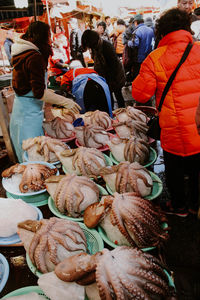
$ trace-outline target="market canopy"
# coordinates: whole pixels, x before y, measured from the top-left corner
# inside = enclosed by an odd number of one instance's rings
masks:
[[[34,16],[34,0],[28,0],[28,7],[26,8],[16,8],[14,2],[14,0],[0,0],[0,21],[10,20],[12,19],[24,17],[29,17]],[[43,4],[41,0],[36,0],[36,12],[37,16],[39,16],[43,14]]]

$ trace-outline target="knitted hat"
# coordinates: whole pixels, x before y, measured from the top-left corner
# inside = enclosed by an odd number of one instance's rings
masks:
[[[134,21],[142,21],[143,20],[143,16],[140,14],[136,14],[135,18],[134,16]]]
[[[150,27],[153,26],[153,21],[151,17],[147,17],[144,21],[146,25]]]

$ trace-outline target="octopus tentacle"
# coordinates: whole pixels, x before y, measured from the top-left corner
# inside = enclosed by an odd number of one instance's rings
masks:
[[[59,261],[57,257],[57,242],[55,238],[54,240],[54,235],[53,237],[51,232],[48,236],[48,240],[47,240],[49,252],[50,254],[50,259],[53,264],[56,265],[60,262]]]
[[[117,226],[118,229],[121,233],[132,246],[136,245],[141,248],[148,247],[156,246],[160,244],[168,238],[168,232],[161,227],[162,217],[158,212],[154,213],[153,205],[147,200],[140,198],[133,193],[119,194],[115,193],[111,204],[107,213],[109,212],[110,221],[113,226]],[[104,222],[102,225],[105,231],[110,229],[104,226]],[[90,216],[88,213],[88,219]],[[113,241],[115,238],[113,235]],[[99,221],[102,222],[101,218]]]
[[[78,224],[74,222],[67,220],[59,219],[54,217],[47,220],[44,219],[39,222],[41,226],[37,226],[36,231],[33,237],[29,246],[29,255],[32,263],[36,265],[37,269],[44,273],[52,270],[52,264],[57,265],[60,261],[60,257],[68,256],[72,251],[79,252],[86,251],[87,247],[86,238],[82,230]],[[29,223],[29,228],[31,225]],[[24,224],[20,224],[20,226]]]
[[[40,242],[36,247],[34,253],[34,263],[43,273],[47,273],[48,272],[45,261],[45,257],[40,253],[45,252],[45,251],[47,247],[47,243],[48,237],[45,235],[44,235],[40,237]]]

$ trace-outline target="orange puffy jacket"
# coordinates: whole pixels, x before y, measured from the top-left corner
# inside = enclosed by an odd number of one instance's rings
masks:
[[[161,128],[161,145],[164,150],[173,154],[183,156],[188,156],[200,153],[200,137],[197,132],[195,121],[195,114],[200,94],[200,42],[195,42],[190,53],[186,60],[180,68],[166,96],[159,116],[159,120]],[[145,104],[155,93],[156,99],[156,107],[158,107],[163,90],[170,76],[179,62],[188,43],[193,42],[192,35],[188,32],[184,30],[179,30],[168,34],[160,41],[157,49],[150,53],[148,57],[144,61],[141,66],[140,72],[132,84],[132,95],[135,100]]]

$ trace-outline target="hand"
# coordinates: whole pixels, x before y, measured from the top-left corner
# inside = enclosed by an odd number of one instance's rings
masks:
[[[68,68],[69,66],[69,65],[64,63],[62,66],[64,67],[62,68]]]
[[[79,113],[81,109],[81,107],[74,101],[68,98],[66,98],[66,104],[64,104],[64,107],[70,110],[75,113]]]
[[[130,41],[128,41],[128,47],[133,47],[133,43],[130,39]]]

